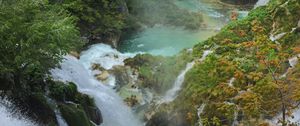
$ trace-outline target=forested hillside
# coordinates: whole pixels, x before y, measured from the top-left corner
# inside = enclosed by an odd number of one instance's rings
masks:
[[[215,36],[197,45],[193,49],[194,59],[196,63],[192,69],[187,74],[184,83],[184,87],[182,91],[174,102],[163,106],[150,122],[148,126],[168,125],[179,118],[182,119],[176,125],[197,125],[201,122],[204,125],[241,125],[296,125],[299,123],[292,118],[299,115],[295,111],[299,109],[299,67],[298,60],[300,41],[300,16],[300,0],[271,0],[268,6],[259,7],[249,13],[247,18],[231,22],[225,27]],[[203,61],[198,61],[206,50],[214,51]]]

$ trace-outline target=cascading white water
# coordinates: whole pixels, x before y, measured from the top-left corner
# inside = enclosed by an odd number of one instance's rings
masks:
[[[292,122],[300,123],[300,109],[297,109],[297,110],[293,112],[293,114],[294,118],[293,118],[288,119]]]
[[[58,126],[68,126],[68,125],[65,120],[62,116],[59,110],[55,110],[56,117],[58,124]]]
[[[178,92],[181,88],[184,81],[186,72],[187,72],[192,68],[195,63],[194,61],[192,62],[187,64],[186,67],[179,75],[176,79],[172,88],[168,90],[163,98],[162,97],[161,103],[165,103],[173,101],[176,97]],[[202,56],[201,59],[199,59],[200,62],[204,61],[207,56],[213,52],[211,50],[207,50],[205,51],[204,51]]]
[[[269,0],[257,0],[259,1],[255,4],[254,8],[258,8],[256,7],[267,5],[267,2],[268,4]]]
[[[204,61],[208,55],[212,53],[214,51],[209,50],[205,50],[203,53],[202,57],[198,60],[201,62]]]
[[[201,115],[203,112],[206,105],[207,104],[202,104],[197,110],[198,122],[199,126],[203,126],[203,121],[202,123]]]
[[[234,117],[233,121],[232,126],[237,126],[239,124],[238,119],[238,109],[234,111]]]
[[[176,97],[177,96],[177,92],[181,89],[182,84],[183,84],[186,72],[190,70],[193,67],[194,63],[195,62],[190,62],[192,63],[188,63],[186,66],[186,67],[179,75],[176,79],[172,88],[168,90],[164,97],[163,96],[162,102],[169,102],[173,101]]]
[[[32,121],[30,121],[30,120],[23,117],[22,116],[20,113],[16,114],[14,114],[12,115],[9,110],[11,110],[7,107],[9,106],[10,107],[13,105],[8,101],[4,100],[0,100],[0,119],[1,125],[10,126],[34,126],[38,125],[36,124]]]
[[[114,66],[119,65],[124,65],[124,62],[123,62],[126,58],[133,57],[137,54],[135,53],[121,53],[115,49],[112,49],[109,45],[103,44],[96,44],[92,46],[87,50],[83,52],[82,53],[80,57],[80,61],[86,69],[90,69],[90,68],[93,63],[97,63],[101,65],[102,67],[106,69],[110,69]]]
[[[233,87],[233,84],[236,79],[233,77],[232,77],[229,82],[228,85],[231,87]]]
[[[125,55],[119,53],[115,50],[110,47],[110,46],[102,44],[98,44],[91,47],[90,49],[83,53],[82,58],[79,60],[74,57],[70,56],[66,56],[64,61],[61,64],[61,69],[57,68],[51,71],[53,78],[58,80],[65,81],[74,82],[78,86],[78,90],[83,93],[87,94],[93,97],[97,106],[98,106],[101,111],[103,119],[103,124],[100,126],[140,126],[142,125],[134,116],[129,108],[125,105],[123,101],[111,88],[112,87],[107,86],[95,79],[93,75],[92,70],[89,69],[92,63],[100,63],[103,67],[108,69],[115,65],[123,64],[123,62]],[[109,83],[115,83],[113,80]]]

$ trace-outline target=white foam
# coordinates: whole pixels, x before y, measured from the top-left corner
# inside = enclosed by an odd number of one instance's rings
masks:
[[[36,124],[32,121],[22,116],[23,115],[19,113],[15,114],[11,114],[10,112],[10,108],[7,107],[12,107],[13,109],[12,104],[5,100],[0,100],[1,101],[0,104],[0,121],[2,126],[37,126],[37,124]]]

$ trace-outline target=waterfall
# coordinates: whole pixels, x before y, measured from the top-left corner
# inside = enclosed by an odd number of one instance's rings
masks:
[[[30,120],[25,118],[26,117],[22,117],[20,113],[12,114],[11,114],[10,110],[12,106],[12,105],[9,101],[5,100],[0,100],[0,123],[1,121],[2,125],[9,126],[36,126],[36,124]]]
[[[229,82],[228,85],[231,87],[233,87],[233,84],[236,79],[233,77],[232,77]]]
[[[268,4],[269,0],[257,0],[259,1],[255,4],[254,8],[258,8],[256,7],[267,5],[267,2]]]
[[[197,109],[197,113],[199,126],[203,126],[203,121],[202,123],[201,115],[203,112],[206,105],[207,104],[203,104]]]
[[[68,125],[62,116],[59,110],[55,110],[55,113],[58,124],[58,126],[68,126]]]
[[[204,61],[208,55],[212,53],[214,51],[209,50],[205,50],[203,53],[202,57],[198,60],[201,62]]]
[[[238,109],[234,111],[234,117],[233,121],[232,126],[237,126],[239,124],[238,121],[238,110],[240,109]]]
[[[269,38],[270,38],[271,41],[275,41],[282,38],[283,37],[285,37],[283,36],[287,34],[288,33],[284,32],[276,35],[271,34]]]
[[[290,58],[289,61],[290,67],[294,68],[297,64],[298,62],[298,56],[299,58],[298,54],[297,56]]]
[[[194,60],[193,62],[187,64],[186,67],[179,75],[176,79],[172,88],[168,90],[163,98],[162,97],[161,103],[169,102],[173,101],[176,97],[177,96],[177,92],[180,90],[182,85],[184,81],[186,72],[190,70],[193,66],[195,64]],[[214,51],[209,50],[205,50],[203,53],[202,57],[198,60],[201,62],[204,61],[207,56],[213,52]]]
[[[70,56],[65,56],[65,60],[61,64],[61,69],[56,68],[51,71],[53,78],[58,80],[65,81],[73,82],[77,85],[79,92],[87,94],[93,97],[98,108],[102,111],[103,123],[101,126],[141,126],[142,124],[135,117],[130,109],[125,105],[123,101],[113,89],[109,86],[105,85],[94,78],[92,71],[88,68],[90,68],[91,63],[100,63],[104,68],[109,69],[115,65],[119,65],[123,64],[123,60],[125,59],[125,55],[122,54],[113,49],[109,46],[103,44],[99,44],[91,47],[90,49],[83,53],[82,58],[79,60],[74,57]],[[110,81],[109,83],[115,83],[114,81]],[[115,85],[111,84],[109,85]]]
[[[106,69],[110,69],[114,66],[119,65],[124,65],[124,62],[123,62],[126,58],[133,57],[137,54],[129,53],[121,53],[115,49],[111,48],[109,45],[101,44],[96,44],[92,46],[87,50],[82,52],[82,53],[80,57],[80,61],[86,69],[90,69],[90,68],[93,63],[97,63],[101,65],[102,67]]]
[[[291,118],[289,119],[291,122],[300,123],[300,109],[298,109],[294,111],[293,114],[294,118]]]
[[[180,90],[182,85],[184,81],[186,72],[190,70],[193,67],[194,63],[195,62],[190,62],[192,63],[188,63],[186,66],[186,67],[179,75],[176,79],[172,88],[168,90],[162,100],[162,102],[169,102],[173,101],[176,97],[177,96],[177,92]]]

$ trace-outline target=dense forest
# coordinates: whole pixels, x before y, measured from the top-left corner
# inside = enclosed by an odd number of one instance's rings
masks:
[[[13,0],[1,0],[0,6],[0,119],[5,122],[5,118],[26,118],[30,123],[16,124],[7,124],[11,126],[21,125],[78,126],[92,126],[96,125],[107,126],[206,126],[271,126],[275,125],[288,126],[295,126],[300,125],[300,66],[298,62],[300,50],[300,0],[271,0],[267,1],[255,0],[162,0]],[[138,40],[144,36],[151,41],[150,45],[159,45],[151,50],[133,51],[125,52],[121,50],[130,42]],[[178,38],[189,38],[191,33],[197,40],[190,48],[173,46],[177,44]],[[164,56],[163,52],[167,48],[158,48],[160,43],[155,42],[159,39],[170,42],[170,47],[180,53]],[[131,44],[129,48],[143,49],[148,44],[140,42]],[[2,111],[2,108],[7,108],[8,112]],[[9,113],[7,117],[3,113]],[[246,16],[241,15],[246,12]],[[156,36],[151,36],[154,32]]]

